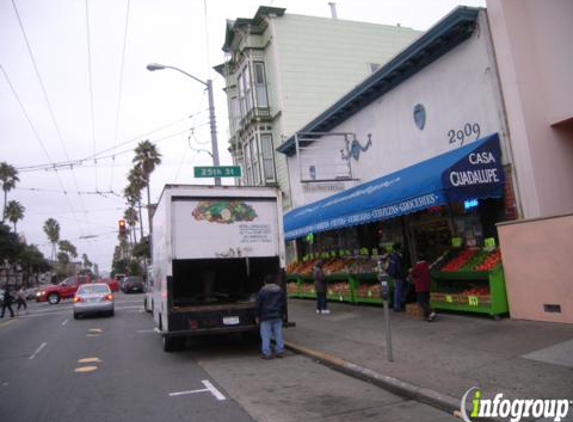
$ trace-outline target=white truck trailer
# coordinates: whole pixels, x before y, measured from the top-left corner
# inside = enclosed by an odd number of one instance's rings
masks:
[[[276,275],[285,289],[285,259],[281,197],[280,190],[268,187],[204,186],[186,185],[165,185],[153,216],[152,244],[153,298],[153,317],[162,336],[164,351],[173,351],[184,346],[186,337],[205,334],[257,331],[258,327],[255,321],[255,304],[256,294],[262,285],[266,274]],[[286,303],[284,321],[288,322]]]

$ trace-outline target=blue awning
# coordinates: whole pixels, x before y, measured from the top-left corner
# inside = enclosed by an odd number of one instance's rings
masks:
[[[504,178],[498,134],[494,134],[449,152],[347,190],[310,204],[289,211],[284,217],[285,239],[290,240],[309,234],[392,218],[424,209],[433,206],[475,198],[501,197],[503,193]]]

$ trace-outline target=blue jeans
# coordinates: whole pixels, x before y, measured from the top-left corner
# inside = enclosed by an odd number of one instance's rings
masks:
[[[282,319],[273,319],[275,320],[260,321],[260,334],[262,342],[261,351],[266,356],[271,356],[271,346],[270,341],[273,337],[275,341],[275,353],[280,354],[284,353],[284,344],[282,330]]]
[[[399,279],[394,279],[394,296],[393,309],[396,310],[402,310],[404,307],[404,290],[406,286],[403,284],[407,283],[403,280]]]

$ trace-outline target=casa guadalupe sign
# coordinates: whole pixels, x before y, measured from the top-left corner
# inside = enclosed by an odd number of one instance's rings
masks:
[[[445,188],[456,188],[479,189],[486,186],[493,185],[498,185],[504,183],[504,173],[501,161],[501,154],[499,142],[496,135],[495,137],[467,155],[465,158],[459,161],[442,174],[442,181]]]

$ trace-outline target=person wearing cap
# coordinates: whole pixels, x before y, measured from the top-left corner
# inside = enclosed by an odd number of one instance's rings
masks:
[[[323,261],[319,259],[316,263],[313,270],[313,275],[315,283],[315,290],[317,299],[316,306],[316,314],[329,314],[331,311],[327,309],[327,283],[324,277],[324,273],[322,269]]]

